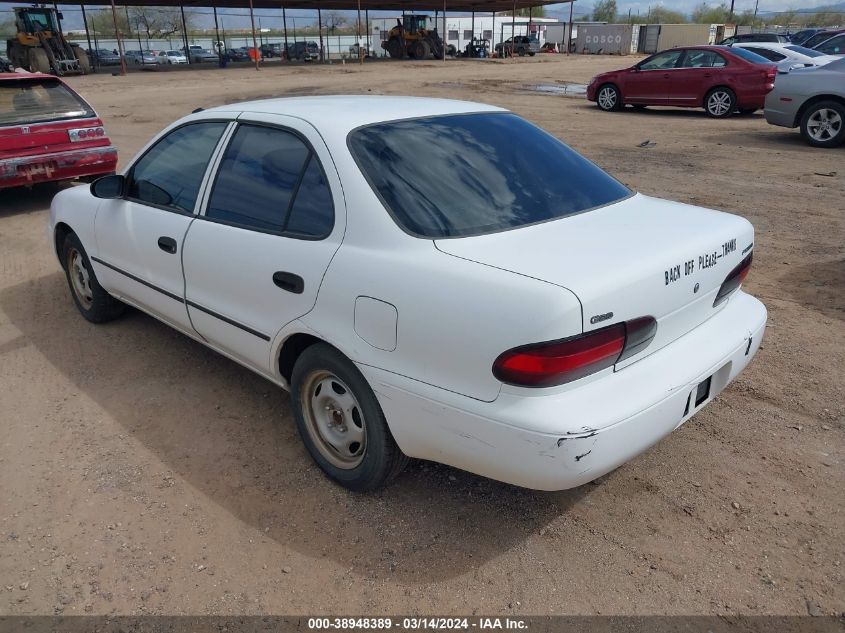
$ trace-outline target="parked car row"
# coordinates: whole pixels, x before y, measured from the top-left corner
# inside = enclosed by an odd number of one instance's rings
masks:
[[[818,65],[818,57],[802,52],[801,47],[778,43],[735,44],[731,46],[680,47],[659,52],[629,68],[603,73],[594,77],[587,86],[587,97],[605,111],[617,111],[628,105],[638,108],[649,106],[672,106],[702,108],[713,118],[725,118],[737,113],[750,114],[763,107],[768,123],[794,128],[799,127],[804,138],[812,145],[818,147],[835,147],[845,143],[845,56],[834,57]],[[776,65],[773,58],[762,57],[763,53],[802,55],[805,59],[803,63],[795,63],[796,57],[784,64]]]

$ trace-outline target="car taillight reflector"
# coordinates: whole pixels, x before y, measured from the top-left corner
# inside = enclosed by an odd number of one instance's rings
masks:
[[[653,317],[643,317],[565,339],[521,346],[502,353],[494,362],[493,371],[495,377],[505,383],[530,387],[546,387],[560,385],[593,374],[637,353],[646,348],[656,334],[657,324]]]
[[[713,308],[721,303],[735,290],[739,288],[747,275],[751,267],[753,250],[730,272],[720,288],[714,301]]]
[[[71,129],[68,131],[70,142],[77,142],[96,139],[105,137],[105,129],[101,126],[97,127]]]

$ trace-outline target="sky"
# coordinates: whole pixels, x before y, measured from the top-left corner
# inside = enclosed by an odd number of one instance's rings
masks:
[[[687,14],[700,4],[702,0],[617,0],[618,13],[626,16],[630,8],[631,15],[647,15],[650,7],[660,6]],[[837,0],[759,0],[759,12],[775,12],[793,9],[808,9],[835,4]],[[63,25],[66,30],[84,29],[78,5],[59,5],[65,15]],[[246,28],[250,25],[244,9],[225,10],[221,8],[220,13],[229,13],[224,20],[228,28]],[[264,27],[278,28],[281,23],[280,12],[275,10],[257,10],[255,15],[260,16]],[[316,22],[315,11],[292,10],[287,12],[289,17],[296,19],[298,23]],[[567,3],[547,6],[547,12],[553,17],[568,17],[569,7]],[[575,16],[591,13],[593,0],[578,0],[575,5]],[[746,10],[754,10],[755,0],[735,0],[735,12],[740,13]],[[8,3],[0,2],[0,22],[11,15],[11,7],[26,3],[22,2]],[[213,27],[213,18],[209,15],[203,15],[196,21],[200,27]],[[392,17],[396,12],[374,12],[370,13],[371,19],[378,17]],[[721,4],[720,0],[708,0],[708,5],[717,6]],[[354,20],[354,12],[347,12],[350,20]],[[204,13],[211,10],[199,9]]]

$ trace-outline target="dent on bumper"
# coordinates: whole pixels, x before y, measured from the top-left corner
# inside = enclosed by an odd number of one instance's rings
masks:
[[[117,163],[117,150],[112,146],[104,146],[22,157],[0,160],[0,187],[14,186],[38,182],[111,172],[115,170]],[[36,166],[40,168],[36,173],[27,169]]]
[[[533,489],[558,490],[580,486],[612,470],[650,447],[695,414],[716,396],[747,366],[759,347],[765,329],[766,309],[758,300],[739,291],[717,315],[668,346],[623,369],[575,389],[546,396],[528,397],[502,393],[493,403],[480,402],[369,367],[361,367],[377,395],[398,445],[410,456],[444,463],[490,478]],[[694,393],[699,383],[712,375],[708,400],[695,407]]]

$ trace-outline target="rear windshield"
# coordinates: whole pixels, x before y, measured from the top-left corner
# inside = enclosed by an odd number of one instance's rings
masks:
[[[784,47],[788,50],[799,53],[812,58],[817,57],[823,56],[823,54],[818,51],[801,46],[797,45],[789,45]]]
[[[563,217],[615,202],[632,194],[627,188],[554,137],[517,116],[509,113],[479,113],[464,115],[452,115],[376,124],[353,131],[349,138],[349,146],[360,168],[395,220],[409,233],[428,238],[475,235],[504,230]]]
[[[767,59],[761,55],[740,47],[731,47],[731,51],[740,57],[750,62],[755,63],[772,64],[771,60]]]
[[[54,79],[38,79],[36,80],[22,80],[0,81],[0,126],[7,125],[33,123],[92,116],[93,112],[85,102],[61,82]]]

